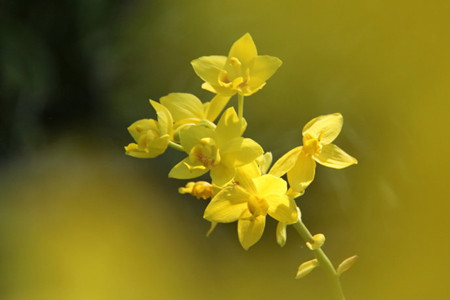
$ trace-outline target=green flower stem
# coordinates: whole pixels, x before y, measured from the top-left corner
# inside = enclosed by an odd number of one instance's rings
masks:
[[[336,299],[345,300],[345,299],[339,277],[336,272],[336,271],[331,262],[327,256],[321,248],[315,249],[317,250],[312,250],[314,255],[319,262],[319,266],[323,269],[328,276],[331,283],[335,291]],[[313,242],[313,238],[311,234],[307,228],[303,223],[300,216],[299,217],[298,222],[292,225],[296,230],[304,241],[312,243]]]
[[[244,103],[244,96],[239,94],[238,95],[238,114],[239,120],[242,120],[243,119]]]
[[[184,148],[180,145],[174,142],[170,141],[169,142],[168,146],[170,146],[170,147],[179,151],[184,151]]]

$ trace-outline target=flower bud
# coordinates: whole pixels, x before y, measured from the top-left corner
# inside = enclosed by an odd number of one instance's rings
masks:
[[[178,189],[179,193],[184,194],[190,194],[194,196],[198,199],[202,198],[203,199],[205,200],[212,197],[213,193],[213,185],[205,181],[199,181],[197,182],[191,182],[187,183],[185,187],[181,187]]]
[[[312,259],[301,264],[299,267],[295,278],[298,279],[303,277],[307,275],[315,268],[319,265],[319,263],[317,259]]]
[[[325,236],[322,234],[317,234],[312,237],[312,241],[306,243],[307,247],[311,250],[316,250],[318,249],[324,244],[325,240]]]
[[[278,244],[282,247],[285,245],[287,239],[286,226],[287,226],[285,223],[279,222],[276,228],[276,239]]]
[[[358,257],[357,254],[346,259],[342,262],[341,263],[338,267],[336,272],[338,276],[339,276],[344,272],[351,268],[356,261]]]

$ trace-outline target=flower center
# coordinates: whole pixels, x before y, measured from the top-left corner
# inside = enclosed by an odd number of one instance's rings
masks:
[[[226,64],[219,74],[218,82],[222,86],[227,88],[231,88],[233,90],[240,90],[246,86],[248,80],[249,72],[248,68],[243,75],[242,68],[242,64],[237,57],[229,57]]]
[[[189,157],[192,162],[200,162],[204,167],[209,168],[214,167],[220,163],[220,157],[219,150],[216,145],[214,139],[210,138],[202,138],[198,144],[192,148],[189,154]]]
[[[303,152],[308,156],[309,156],[316,154],[321,152],[322,146],[317,138],[314,137],[309,134],[306,134],[303,138]]]
[[[267,215],[267,213],[269,206],[267,202],[262,198],[255,196],[251,195],[249,198],[248,203],[248,208],[251,213],[254,217],[259,216],[263,216]]]

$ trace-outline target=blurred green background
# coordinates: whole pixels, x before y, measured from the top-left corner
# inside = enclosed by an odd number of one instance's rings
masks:
[[[246,32],[251,32],[260,53],[279,57],[284,63],[265,88],[246,100],[247,137],[252,137],[277,158],[299,143],[301,127],[315,116],[341,111],[346,122],[336,144],[358,159],[360,164],[341,171],[318,167],[316,179],[299,202],[305,223],[313,233],[323,232],[327,238],[324,249],[335,264],[356,253],[361,257],[355,266],[341,278],[348,299],[450,299],[449,222],[448,170],[449,166],[450,28],[448,1],[232,1],[126,1],[112,0],[32,1],[1,1],[0,6],[0,299],[330,299],[325,278],[319,270],[300,280],[293,280],[298,265],[312,256],[289,227],[287,245],[281,249],[275,242],[275,222],[269,222],[261,242],[245,252],[238,243],[235,224],[220,225],[209,239],[204,236],[210,225],[201,218],[206,202],[178,194],[177,187],[185,183],[167,178],[168,171],[183,155],[171,149],[159,159],[140,160],[124,156],[123,146],[132,141],[125,128],[137,119],[155,117],[147,99],[156,99],[171,92],[191,92],[208,102],[212,95],[202,90],[189,62],[202,55],[227,54],[232,43]]]

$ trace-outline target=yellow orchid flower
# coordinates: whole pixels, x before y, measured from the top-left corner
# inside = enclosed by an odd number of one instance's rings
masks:
[[[256,47],[250,34],[246,33],[232,45],[228,57],[222,56],[204,56],[194,60],[191,63],[197,75],[205,81],[202,86],[202,88],[214,93],[231,96],[237,93],[244,96],[249,96],[261,89],[265,85],[267,80],[272,76],[281,65],[282,61],[276,57],[263,55],[265,56],[258,55]]]
[[[238,236],[242,247],[246,250],[259,241],[263,233],[265,226],[266,216],[269,215],[275,219],[286,224],[292,224],[297,222],[298,214],[295,202],[286,195],[287,187],[287,183],[282,179],[269,174],[260,176],[260,170],[256,163],[254,162],[236,169],[235,183],[226,187],[215,196],[207,207],[204,213],[204,218],[211,222],[228,223],[238,221]]]
[[[160,98],[160,103],[166,107],[173,117],[175,134],[177,133],[186,126],[201,124],[202,121],[207,123],[211,127],[216,127],[213,123],[227,104],[230,98],[229,96],[217,95],[209,102],[203,103],[194,95],[187,93],[171,93],[168,95]]]
[[[197,177],[203,175],[209,170],[213,183],[219,186],[223,186],[233,179],[236,167],[250,163],[263,153],[261,146],[251,139],[241,137],[242,131],[242,124],[233,108],[231,107],[224,112],[215,129],[202,126],[192,126],[180,132],[180,142],[185,151],[189,156],[173,167],[169,174],[169,177],[180,179],[188,179]]]
[[[297,193],[303,193],[307,186],[313,181],[315,173],[316,162],[325,166],[337,169],[341,169],[357,163],[357,160],[332,143],[340,133],[343,123],[343,116],[339,113],[335,113],[316,117],[305,125],[302,132],[303,138],[303,146],[297,147],[289,151],[277,161],[268,174],[280,177],[287,173],[287,177],[292,190]]]
[[[153,119],[146,119],[138,120],[128,127],[128,131],[135,141],[137,143],[131,143],[125,147],[126,154],[138,158],[153,158],[165,152],[172,137],[173,127],[173,120],[171,115],[167,108],[157,102],[150,100],[150,103],[157,113],[157,121]]]

